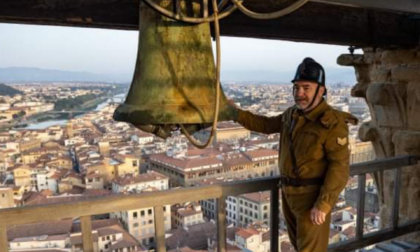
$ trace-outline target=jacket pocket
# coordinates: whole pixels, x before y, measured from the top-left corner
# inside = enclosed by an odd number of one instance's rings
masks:
[[[294,146],[296,158],[299,164],[301,165],[314,160],[318,160],[324,157],[323,151],[322,138],[320,132],[312,130],[307,130],[300,132],[297,138]]]

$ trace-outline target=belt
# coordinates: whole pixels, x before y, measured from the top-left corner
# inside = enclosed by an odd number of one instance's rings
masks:
[[[324,179],[322,178],[293,178],[282,175],[280,177],[280,185],[287,186],[298,187],[312,185],[322,185],[324,181]]]

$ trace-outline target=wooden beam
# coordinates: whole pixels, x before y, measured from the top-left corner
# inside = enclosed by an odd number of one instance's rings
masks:
[[[394,228],[398,228],[399,218],[399,208],[400,196],[401,182],[401,176],[402,172],[400,167],[394,170],[394,193],[393,198],[392,217],[392,227]]]
[[[226,224],[226,200],[227,196],[223,196],[223,197],[218,198],[216,202],[217,208],[217,234],[218,240],[217,238],[218,246],[218,252],[227,252],[226,239],[227,235]]]
[[[7,252],[9,251],[8,248],[9,245],[7,237],[7,227],[4,225],[0,225],[0,252]]]
[[[344,45],[385,47],[390,46],[403,46],[410,47],[418,45],[420,34],[420,25],[419,20],[404,14],[375,10],[370,10],[331,4],[331,2],[346,1],[351,0],[318,0],[323,2],[309,2],[296,12],[275,20],[257,20],[247,17],[238,11],[221,21],[221,35],[226,36],[260,38]],[[50,25],[132,30],[137,30],[139,21],[138,0],[76,0],[72,1],[48,0],[29,1],[25,0],[1,0],[0,5],[0,22],[41,25]],[[246,6],[250,9],[260,12],[268,12],[282,8],[281,1],[245,0]],[[386,0],[388,4],[392,0]]]
[[[360,239],[363,238],[364,222],[365,203],[366,185],[366,174],[363,174],[358,176],[358,200],[357,211],[356,232],[356,239]]]
[[[409,166],[418,164],[419,160],[419,156],[401,155],[401,156],[379,159],[362,163],[352,164],[350,170],[350,176],[353,176],[365,173],[371,173],[379,171],[391,169],[399,167]]]
[[[235,12],[228,18],[221,20],[220,24],[222,34],[230,36],[274,39],[278,39],[302,42],[334,44],[339,45],[352,45],[360,47],[370,46],[375,47],[402,46],[411,47],[418,44],[420,33],[420,27],[418,21],[412,20],[407,16],[393,13],[330,5],[310,2],[300,9],[291,14],[275,20],[256,20],[249,18],[245,18],[240,12]],[[252,8],[256,9],[257,5]]]
[[[276,188],[270,191],[271,194],[270,199],[271,197],[270,212],[270,232],[271,236],[270,249],[271,252],[278,252],[279,250],[279,190],[280,189]]]
[[[181,202],[190,201],[195,201],[213,198],[219,198],[225,195],[234,195],[269,190],[276,187],[278,183],[278,178],[265,178],[248,181],[243,181],[199,187],[182,188],[174,190],[159,191],[128,195],[114,195],[105,197],[79,201],[62,203],[56,203],[34,206],[29,206],[5,209],[0,209],[0,223],[4,225],[13,225],[24,224],[47,221],[60,220],[66,218],[75,218],[88,215],[97,215],[134,209],[152,207],[164,205],[170,205]]]
[[[83,247],[83,251],[86,252],[94,252],[93,242],[92,229],[91,216],[82,216],[84,217],[80,217],[82,234]]]
[[[155,228],[156,248],[157,252],[166,252],[165,237],[165,219],[164,215],[163,206],[155,206],[154,209],[154,218]]]
[[[396,11],[410,13],[420,14],[420,1],[416,0],[397,0],[399,1],[391,0],[310,0],[313,2],[345,6],[363,8],[367,8],[383,10],[388,11]]]

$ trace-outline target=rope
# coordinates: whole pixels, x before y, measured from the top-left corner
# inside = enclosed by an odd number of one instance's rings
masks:
[[[209,146],[213,141],[217,126],[220,102],[220,70],[221,66],[220,33],[219,20],[230,15],[234,10],[239,9],[244,14],[252,18],[259,19],[274,19],[288,14],[296,10],[308,2],[310,0],[299,0],[291,5],[279,11],[264,14],[251,11],[242,5],[242,1],[238,0],[230,0],[235,5],[233,5],[219,15],[219,9],[223,9],[229,0],[223,0],[218,7],[217,0],[212,0],[214,14],[207,18],[205,13],[203,18],[194,18],[183,16],[182,14],[169,11],[157,4],[152,0],[144,0],[150,7],[162,15],[175,20],[190,23],[195,23],[197,24],[207,22],[214,22],[215,29],[216,49],[216,102],[214,110],[214,118],[210,135],[206,143],[203,145],[191,136],[183,125],[179,125],[182,132],[193,145],[198,148],[203,149]]]
[[[173,19],[179,21],[190,23],[195,23],[197,24],[207,22],[215,22],[216,15],[214,14],[208,17],[198,18],[186,17],[179,13],[174,13],[157,4],[152,0],[144,0],[148,5],[156,11],[165,16],[171,19]],[[234,5],[230,7],[225,11],[219,15],[218,16],[218,20],[222,19],[228,16],[238,8]],[[228,0],[224,0],[220,3],[219,8],[216,4],[217,9],[224,7]]]
[[[291,13],[298,9],[309,1],[310,0],[299,0],[291,5],[281,10],[275,12],[269,13],[257,13],[249,10],[245,7],[243,5],[241,1],[237,0],[230,0],[242,13],[252,18],[257,19],[275,19]]]
[[[220,100],[220,76],[221,62],[220,35],[220,31],[218,15],[218,8],[216,0],[212,0],[214,11],[214,25],[215,29],[216,49],[216,102],[214,110],[214,118],[209,138],[205,144],[203,145],[191,136],[182,124],[180,125],[182,133],[186,136],[189,141],[197,148],[204,149],[210,145],[213,141],[217,126],[219,110]]]

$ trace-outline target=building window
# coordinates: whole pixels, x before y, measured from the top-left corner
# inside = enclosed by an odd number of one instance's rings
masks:
[[[266,204],[263,208],[264,210],[268,210],[268,206]]]
[[[268,214],[266,213],[264,213],[263,218],[263,219],[267,219],[268,218]]]
[[[148,222],[148,224],[153,224],[153,220],[151,218]]]
[[[133,218],[136,219],[138,218],[138,212],[136,211],[137,212],[133,212]]]
[[[254,205],[254,209],[257,210],[258,210],[258,206],[256,205]]]
[[[133,167],[137,167],[138,165],[137,160],[133,160],[135,161],[132,161],[132,165]]]
[[[139,223],[134,223],[133,226],[133,228],[137,228],[139,225]]]
[[[152,215],[152,209],[149,209],[148,211],[148,215]]]
[[[140,213],[143,218],[145,215],[145,211],[143,209]]]

